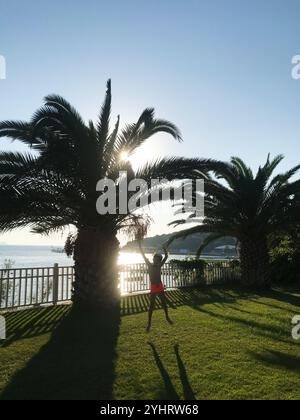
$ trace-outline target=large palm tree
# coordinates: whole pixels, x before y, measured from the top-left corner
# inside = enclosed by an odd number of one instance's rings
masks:
[[[206,177],[205,188],[205,217],[202,223],[188,229],[181,231],[173,236],[172,239],[185,237],[197,232],[205,232],[209,234],[198,250],[198,256],[210,242],[229,235],[235,237],[239,244],[242,278],[244,285],[252,287],[267,288],[270,284],[270,274],[268,241],[269,235],[291,228],[299,221],[300,211],[299,201],[296,197],[300,190],[300,180],[292,180],[293,176],[299,171],[300,165],[293,168],[285,173],[271,177],[284,156],[278,156],[273,160],[268,159],[265,165],[260,167],[255,175],[249,167],[239,158],[232,158],[230,162],[220,162],[212,164],[211,168],[216,176]],[[192,211],[188,219],[179,219],[172,223],[176,225],[188,223],[195,221],[195,215]]]
[[[163,178],[171,180],[174,176],[184,178],[190,167],[201,164],[197,159],[186,160],[179,158],[162,159],[146,165],[135,174],[129,162],[121,158],[123,151],[130,155],[149,138],[159,132],[169,133],[176,140],[181,141],[180,133],[176,126],[168,121],[154,118],[154,109],[147,109],[142,113],[137,122],[119,130],[119,117],[111,133],[109,128],[111,105],[111,84],[108,80],[105,99],[97,123],[90,122],[86,124],[76,110],[62,97],[55,95],[46,96],[44,106],[37,111],[29,122],[15,121],[5,121],[0,123],[0,136],[20,141],[30,149],[27,153],[0,152],[0,232],[30,226],[35,233],[48,234],[71,225],[75,227],[76,234],[68,238],[66,247],[69,253],[73,252],[75,264],[75,278],[73,294],[73,301],[79,306],[109,306],[118,299],[116,264],[118,249],[117,232],[123,229],[139,223],[139,215],[132,213],[99,215],[96,210],[96,201],[99,195],[96,191],[96,183],[105,177],[118,181],[119,171],[127,171],[128,181],[135,177],[145,179],[150,187],[150,178]]]

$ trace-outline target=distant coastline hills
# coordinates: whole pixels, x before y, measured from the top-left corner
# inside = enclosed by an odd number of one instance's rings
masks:
[[[169,247],[169,252],[173,254],[188,255],[196,254],[196,253],[204,240],[208,235],[207,233],[196,233],[184,239],[176,239]],[[222,255],[230,257],[236,256],[236,240],[231,237],[225,237],[210,243],[205,249],[203,253],[205,255]],[[165,234],[143,239],[142,245],[143,243],[143,248],[148,254],[162,249],[162,245],[169,240],[172,234]],[[129,252],[133,252],[138,251],[138,245],[137,241],[130,241],[122,249],[122,251]]]

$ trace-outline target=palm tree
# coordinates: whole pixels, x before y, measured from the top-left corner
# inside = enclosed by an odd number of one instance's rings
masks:
[[[241,159],[235,157],[231,159],[230,163],[224,162],[214,163],[212,167],[215,177],[206,177],[205,190],[205,217],[202,223],[188,229],[181,231],[173,236],[171,240],[188,236],[197,232],[204,232],[209,233],[199,249],[198,257],[210,242],[225,236],[231,236],[236,238],[239,244],[242,278],[243,284],[249,287],[266,288],[270,286],[270,274],[268,240],[270,235],[293,227],[299,218],[300,212],[299,201],[296,197],[300,190],[300,180],[290,180],[300,170],[300,165],[295,167],[283,174],[272,177],[274,171],[282,160],[284,156],[278,156],[273,160],[268,159],[265,165],[259,168],[255,176],[252,171]],[[195,214],[191,213],[189,218],[177,220],[171,224],[177,225],[195,221]]]
[[[109,307],[118,300],[116,264],[119,246],[116,235],[123,228],[129,229],[140,222],[140,216],[133,214],[113,214],[99,215],[96,210],[96,201],[100,194],[96,192],[96,182],[106,177],[118,181],[119,171],[127,171],[128,181],[136,177],[146,180],[149,186],[151,178],[163,178],[171,180],[174,176],[184,178],[190,167],[202,164],[196,159],[186,160],[182,158],[162,159],[146,165],[135,174],[129,161],[120,159],[124,151],[130,155],[150,137],[161,132],[170,134],[174,139],[181,141],[181,135],[176,126],[168,121],[154,118],[154,109],[146,109],[135,124],[126,125],[124,129],[119,129],[120,117],[111,133],[109,127],[111,108],[111,84],[108,80],[105,99],[97,123],[90,122],[86,124],[76,110],[62,97],[55,95],[46,96],[44,106],[37,111],[29,122],[15,121],[5,121],[0,123],[0,136],[20,141],[30,149],[27,153],[0,152],[0,231],[8,231],[28,226],[36,233],[46,234],[63,229],[67,226],[75,227],[76,234],[69,237],[65,246],[69,254],[73,253],[75,265],[75,278],[73,290],[73,302],[79,306],[92,307],[96,306]]]

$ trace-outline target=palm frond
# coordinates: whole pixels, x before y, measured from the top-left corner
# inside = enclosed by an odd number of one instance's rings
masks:
[[[99,120],[97,126],[97,132],[98,140],[100,147],[101,153],[103,152],[105,145],[109,136],[109,125],[110,121],[111,105],[111,98],[112,100],[111,91],[111,81],[110,78],[107,82],[107,89],[105,99],[99,116]]]
[[[76,109],[65,99],[59,95],[54,94],[50,94],[45,97],[45,105],[46,107],[50,107],[56,109],[59,114],[64,116],[67,120],[72,120],[73,124],[79,127],[85,126],[84,122],[82,118]]]
[[[251,179],[253,179],[253,173],[250,167],[247,166],[243,160],[237,157],[232,157],[231,159],[231,163],[236,167],[243,177]]]
[[[109,137],[105,145],[103,152],[103,165],[105,169],[105,172],[108,172],[111,166],[118,164],[118,160],[114,161],[115,158],[116,160],[116,156],[113,156],[113,152],[117,138],[119,129],[120,121],[120,116],[118,115],[116,124],[113,131]]]
[[[34,136],[33,132],[33,128],[31,123],[20,121],[2,121],[0,124],[0,137],[7,137],[14,141],[18,140],[23,143],[30,147],[33,147],[42,143],[42,140],[38,137]]]
[[[216,240],[224,237],[224,235],[222,234],[217,233],[213,233],[209,235],[203,240],[203,242],[199,248],[198,249],[196,255],[198,257],[200,257],[205,248],[212,242]]]
[[[136,148],[140,147],[148,138],[156,134],[161,132],[170,134],[174,139],[178,141],[182,141],[181,133],[177,127],[172,123],[166,120],[154,118],[154,108],[148,108],[143,111],[136,124],[130,124],[126,125],[119,135],[114,149],[114,154],[118,156],[123,150],[130,154],[134,152]]]
[[[208,179],[209,175],[208,174],[211,169],[214,165],[214,161],[210,159],[187,158],[169,157],[170,158],[158,159],[152,162],[149,162],[141,168],[137,170],[136,177],[143,179],[147,181],[158,178],[162,178],[173,181],[175,179],[193,179],[197,173],[197,177]]]

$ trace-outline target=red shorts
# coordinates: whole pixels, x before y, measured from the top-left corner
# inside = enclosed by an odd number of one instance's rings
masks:
[[[161,282],[157,284],[151,284],[150,290],[151,294],[158,294],[164,292],[164,286],[162,282]]]

